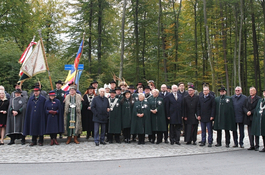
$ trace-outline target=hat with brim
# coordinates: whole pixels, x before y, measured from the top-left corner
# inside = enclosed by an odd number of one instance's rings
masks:
[[[116,85],[116,83],[113,79],[110,83],[110,84],[115,83]]]
[[[122,90],[120,89],[122,88],[118,87],[114,90]]]
[[[87,89],[87,90],[92,89],[96,89],[92,86],[89,86]]]
[[[17,89],[16,88],[15,93],[22,93],[21,89]]]
[[[129,85],[128,89],[135,89],[135,87],[133,85]]]
[[[13,87],[15,88],[16,86],[20,86],[20,83],[16,83],[16,85],[15,83]],[[21,85],[21,89],[23,86],[24,85]]]
[[[32,90],[35,91],[40,91],[40,88],[38,87],[36,87]]]
[[[55,91],[53,90],[51,91],[50,91],[48,95],[51,96],[56,96]]]
[[[227,91],[225,87],[222,86],[219,90],[218,88],[218,91]]]
[[[147,89],[151,90],[150,86],[145,86],[144,90]]]
[[[92,86],[93,84],[97,83],[98,85],[98,82],[97,81],[93,81],[90,85]]]
[[[57,80],[59,81],[55,82],[55,84],[59,84],[63,85],[63,82],[61,80]]]
[[[114,90],[110,90],[109,94],[110,93],[115,93],[116,95],[116,91]]]
[[[132,93],[128,90],[127,89],[124,93],[124,94],[129,93],[131,94]]]

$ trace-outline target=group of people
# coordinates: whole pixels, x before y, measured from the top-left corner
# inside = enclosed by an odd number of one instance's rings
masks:
[[[265,145],[265,122],[264,118],[265,100],[265,89],[263,92],[263,98],[256,95],[256,90],[253,86],[249,90],[250,96],[248,97],[242,94],[242,87],[235,87],[235,95],[231,96],[226,96],[226,88],[222,87],[218,90],[220,94],[216,98],[214,92],[210,91],[208,83],[203,83],[203,91],[199,93],[194,87],[192,83],[188,83],[188,88],[186,92],[185,88],[185,84],[181,82],[176,85],[172,85],[170,89],[166,84],[161,85],[161,90],[156,89],[153,81],[148,81],[148,86],[143,86],[143,83],[138,83],[135,88],[133,85],[128,86],[125,81],[121,81],[117,87],[116,81],[112,80],[109,84],[105,84],[103,88],[98,88],[98,82],[94,81],[90,85],[82,97],[75,84],[70,84],[67,93],[61,89],[63,82],[59,80],[56,83],[56,89],[47,93],[42,90],[39,83],[36,84],[29,98],[27,92],[22,90],[22,86],[19,84],[14,85],[15,91],[10,95],[4,91],[4,87],[0,85],[0,122],[1,136],[0,145],[4,144],[3,139],[7,136],[11,137],[8,145],[14,144],[16,139],[21,139],[21,144],[25,144],[25,136],[32,135],[32,140],[30,146],[38,145],[43,146],[43,135],[50,135],[51,140],[50,145],[59,145],[57,138],[58,134],[67,136],[66,144],[71,143],[73,136],[75,144],[79,144],[78,138],[83,131],[86,131],[86,138],[93,137],[96,146],[103,145],[107,142],[112,143],[121,143],[121,134],[125,143],[130,143],[138,138],[138,144],[145,144],[145,135],[148,135],[148,140],[152,143],[160,144],[164,140],[165,143],[181,145],[180,141],[181,131],[183,131],[184,139],[184,143],[196,145],[197,140],[198,126],[200,122],[201,130],[201,137],[200,146],[205,146],[208,141],[208,147],[212,147],[213,141],[213,130],[217,130],[216,147],[222,146],[222,130],[225,130],[225,143],[226,147],[230,147],[230,131],[232,131],[234,143],[233,147],[239,147],[244,148],[244,125],[247,125],[250,147],[248,150],[259,150],[259,136],[262,136],[264,145]],[[239,127],[239,140],[237,130]],[[264,148],[259,152],[265,152]],[[208,132],[208,138],[205,137]]]

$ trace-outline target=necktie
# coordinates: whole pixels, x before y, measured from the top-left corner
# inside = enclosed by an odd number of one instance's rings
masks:
[[[178,98],[176,93],[174,93],[175,98],[177,101],[177,97]]]

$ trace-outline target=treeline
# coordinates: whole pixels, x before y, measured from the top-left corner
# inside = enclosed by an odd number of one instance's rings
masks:
[[[248,94],[249,86],[255,86],[260,94],[265,84],[264,68],[265,57],[264,53],[265,47],[265,4],[264,0],[182,0],[91,0],[61,1],[49,0],[44,1],[24,0],[5,0],[0,3],[0,45],[11,48],[7,49],[0,48],[0,56],[2,63],[0,70],[0,82],[5,85],[14,83],[18,78],[17,73],[20,66],[17,62],[21,54],[35,34],[38,40],[38,29],[42,29],[44,43],[53,80],[64,79],[67,73],[64,69],[64,64],[73,64],[76,53],[84,32],[85,36],[84,51],[80,63],[86,65],[80,81],[80,88],[82,93],[93,79],[98,80],[100,85],[111,81],[113,73],[120,77],[124,77],[129,84],[135,84],[139,81],[144,82],[153,79],[158,87],[163,83],[170,85],[182,81],[186,83],[193,82],[200,92],[202,88],[202,82],[209,82],[212,89],[215,93],[222,84],[227,88],[230,95],[234,93],[234,88],[239,85],[243,87],[243,93]],[[26,82],[24,87],[31,89],[30,84],[38,79],[49,89],[49,82],[46,74],[41,74]]]

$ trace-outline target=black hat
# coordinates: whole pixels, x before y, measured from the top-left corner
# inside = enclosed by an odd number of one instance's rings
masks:
[[[110,83],[115,83],[116,85],[116,81],[113,80],[109,83],[112,84]]]
[[[128,89],[135,89],[135,87],[133,85],[129,85]]]
[[[59,81],[55,82],[55,84],[59,84],[63,85],[63,82],[61,80],[57,80]]]
[[[16,89],[15,93],[22,93],[21,89]]]
[[[167,84],[167,89],[171,89],[172,88],[168,85]]]
[[[92,86],[89,86],[87,89],[87,90],[92,89],[96,89]]]
[[[151,90],[150,86],[145,86],[144,90],[145,89],[150,89]]]
[[[96,83],[98,84],[99,83],[95,80],[89,85],[93,86],[91,85]]]
[[[49,92],[49,96],[56,96],[56,94],[54,90],[52,90]]]
[[[142,82],[138,82],[136,85],[136,86],[140,85],[144,85],[143,84]]]
[[[116,90],[121,90],[121,88],[120,87],[116,87],[115,91]]]
[[[13,88],[14,86],[14,88],[18,85],[20,85],[20,81],[19,83],[14,84]],[[22,84],[22,86],[21,89],[23,86]]]
[[[192,88],[194,91],[195,89],[194,85],[190,85],[189,88]]]
[[[126,93],[130,93],[130,94],[132,93],[128,90],[127,89],[124,93],[125,96]]]
[[[109,94],[110,93],[115,93],[116,95],[116,91],[114,90],[110,90]]]
[[[262,90],[264,93],[265,89]]]
[[[223,91],[221,90],[226,91],[227,91],[225,87],[221,86],[220,90],[219,88],[218,91]]]

